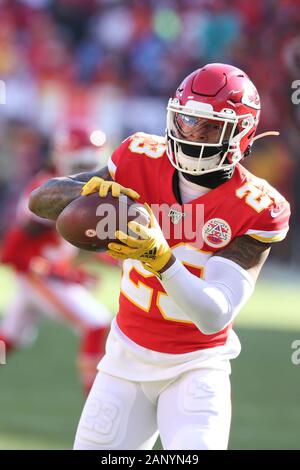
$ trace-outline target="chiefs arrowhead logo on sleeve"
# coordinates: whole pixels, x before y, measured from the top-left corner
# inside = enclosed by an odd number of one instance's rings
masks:
[[[205,243],[210,246],[219,248],[225,246],[230,242],[231,238],[231,229],[229,224],[223,219],[218,218],[214,218],[207,221],[203,227],[203,231],[202,232]]]

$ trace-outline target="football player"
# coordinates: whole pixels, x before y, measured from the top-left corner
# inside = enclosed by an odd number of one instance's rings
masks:
[[[107,168],[96,174],[84,174],[73,177],[51,180],[31,194],[30,207],[37,215],[55,220],[62,209],[76,197],[97,192],[104,198],[109,190],[116,198],[122,193],[146,203],[151,219],[150,227],[144,227],[133,221],[128,224],[131,235],[118,231],[115,236],[123,243],[109,243],[109,252],[115,258],[124,260],[119,312],[111,327],[104,358],[82,413],[75,440],[75,449],[151,449],[159,431],[164,449],[227,449],[231,415],[230,384],[230,360],[238,356],[241,345],[232,328],[233,321],[252,294],[260,271],[268,256],[273,243],[284,239],[288,230],[290,211],[288,202],[265,181],[253,175],[239,162],[250,153],[259,121],[260,101],[256,88],[243,71],[227,64],[208,64],[186,77],[168,103],[166,138],[138,133],[127,138],[114,152]],[[160,214],[154,215],[154,207],[167,208],[167,224]]]
[[[83,127],[71,126],[60,132],[55,134],[51,156],[51,168],[40,172],[29,184],[18,204],[16,220],[6,234],[3,245],[1,261],[11,266],[16,273],[16,288],[13,299],[7,308],[0,326],[0,339],[5,343],[7,352],[17,348],[33,338],[37,323],[42,314],[66,322],[80,334],[81,339],[77,362],[80,377],[85,390],[89,390],[97,371],[96,365],[103,354],[111,316],[107,309],[93,298],[87,288],[96,281],[88,272],[76,265],[78,250],[70,245],[57,234],[54,223],[34,215],[28,208],[28,198],[32,190],[56,175],[74,173],[84,169],[88,171],[99,167],[99,149],[91,143],[89,134]]]

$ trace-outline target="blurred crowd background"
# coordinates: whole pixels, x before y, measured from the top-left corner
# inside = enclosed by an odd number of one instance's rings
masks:
[[[247,165],[253,172],[267,179],[291,201],[293,210],[292,231],[285,242],[273,250],[272,258],[295,266],[299,261],[300,176],[299,167],[300,139],[300,106],[292,103],[292,82],[300,79],[300,0],[153,0],[0,0],[0,78],[6,84],[6,104],[0,104],[0,239],[13,215],[17,199],[27,182],[48,158],[49,142],[56,129],[71,121],[81,121],[94,128],[100,128],[107,134],[107,143],[102,153],[103,165],[112,150],[130,133],[138,131],[163,134],[165,126],[165,111],[167,100],[185,75],[208,62],[227,62],[244,69],[257,86],[262,100],[261,131],[280,130],[280,137],[269,137],[257,143]]]

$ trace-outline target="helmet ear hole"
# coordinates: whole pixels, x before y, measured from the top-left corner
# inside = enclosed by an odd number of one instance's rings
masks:
[[[255,131],[251,132],[252,133],[248,136],[248,140],[250,140],[254,137]]]
[[[245,152],[244,153],[243,157],[245,158],[249,156],[251,153],[252,149],[250,145],[247,146],[249,147],[247,147]]]

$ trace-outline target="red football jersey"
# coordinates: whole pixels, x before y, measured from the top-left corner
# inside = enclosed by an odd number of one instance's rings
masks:
[[[236,237],[246,234],[263,242],[280,241],[287,235],[290,212],[289,204],[280,194],[265,181],[254,176],[241,165],[237,164],[232,178],[218,187],[184,205],[177,201],[174,192],[174,179],[177,175],[165,152],[165,142],[163,138],[142,133],[137,133],[125,140],[113,154],[109,163],[109,170],[114,179],[122,185],[136,190],[140,195],[140,202],[150,204],[157,216],[165,236],[175,255],[193,274],[205,279],[205,264],[213,254],[228,244]],[[165,353],[178,354],[222,345],[226,343],[231,324],[220,332],[210,335],[203,334],[176,305],[166,293],[158,279],[143,268],[142,263],[135,260],[126,260],[123,265],[123,274],[121,283],[120,304],[117,320],[118,325],[125,335],[138,344],[149,349]]]

